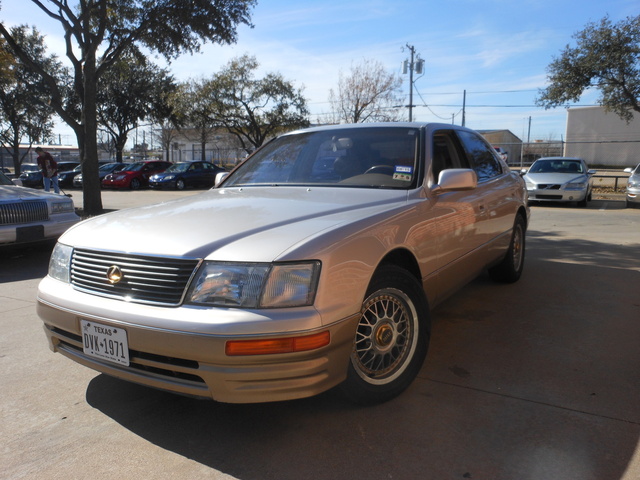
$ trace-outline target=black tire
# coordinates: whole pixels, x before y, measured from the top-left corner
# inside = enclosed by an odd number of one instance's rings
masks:
[[[185,183],[183,179],[177,179],[175,185],[176,190],[184,190],[185,188]]]
[[[577,202],[577,206],[581,208],[586,208],[588,203],[588,197],[586,197],[582,200]]]
[[[505,283],[513,283],[519,280],[523,270],[524,266],[526,239],[526,227],[524,219],[521,215],[517,215],[515,220],[510,243],[509,248],[503,260],[497,265],[489,269],[490,278],[495,281]]]
[[[428,304],[422,286],[409,272],[396,266],[388,265],[379,268],[372,280],[362,306],[361,316],[355,332],[354,345],[345,382],[341,386],[343,392],[352,401],[358,404],[376,404],[392,399],[405,390],[412,382],[418,373],[426,356],[430,334],[430,321]]]
[[[138,178],[133,178],[130,183],[130,189],[133,190],[138,190],[140,187],[141,186],[140,181]]]

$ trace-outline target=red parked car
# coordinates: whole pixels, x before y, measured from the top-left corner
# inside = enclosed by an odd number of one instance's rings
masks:
[[[171,162],[161,161],[145,161],[134,163],[124,170],[106,175],[102,181],[102,187],[107,188],[127,188],[136,190],[144,186],[148,186],[148,180],[151,175],[162,172],[171,165]]]

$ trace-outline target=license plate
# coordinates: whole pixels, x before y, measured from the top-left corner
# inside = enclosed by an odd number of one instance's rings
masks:
[[[44,225],[35,225],[37,226],[19,227],[16,228],[16,242],[19,243],[35,241],[42,240],[44,239]]]
[[[129,355],[127,335],[125,329],[105,325],[87,320],[81,320],[81,324],[83,341],[83,352],[90,356],[127,366],[129,365]]]

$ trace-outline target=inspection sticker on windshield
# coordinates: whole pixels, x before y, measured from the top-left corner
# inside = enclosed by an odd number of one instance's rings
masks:
[[[129,353],[127,335],[124,329],[105,325],[85,320],[81,320],[81,324],[83,343],[83,352],[90,356],[127,366],[129,365]]]
[[[411,181],[412,178],[413,168],[412,166],[396,166],[393,177],[394,180]]]

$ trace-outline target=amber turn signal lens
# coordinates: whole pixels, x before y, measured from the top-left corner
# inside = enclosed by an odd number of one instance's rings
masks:
[[[330,335],[329,331],[325,331],[316,334],[299,337],[292,337],[269,339],[228,341],[225,346],[225,353],[229,356],[256,355],[276,354],[289,353],[313,350],[326,346],[330,343]]]

